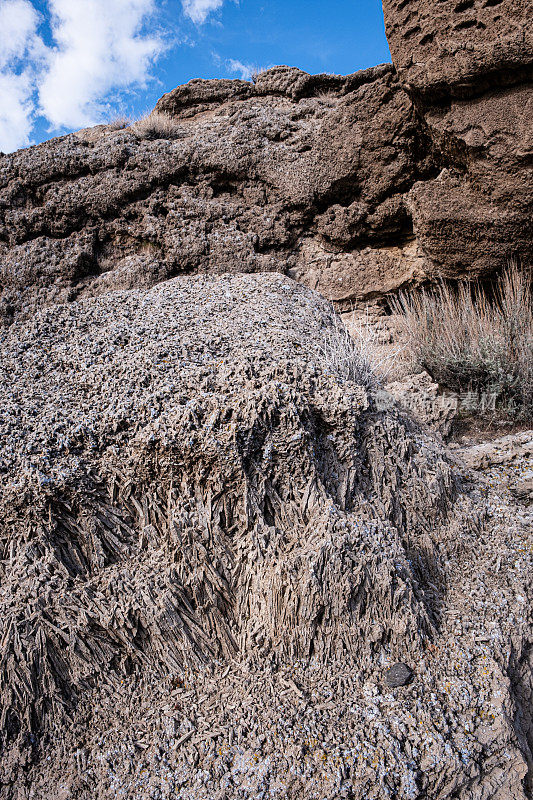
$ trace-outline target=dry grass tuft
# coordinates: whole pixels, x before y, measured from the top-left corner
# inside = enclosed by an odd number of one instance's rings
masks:
[[[400,348],[384,353],[383,348],[379,340],[379,333],[371,323],[368,312],[358,320],[349,333],[338,313],[333,312],[333,324],[324,334],[322,349],[322,354],[328,369],[343,379],[353,381],[370,389],[378,387],[387,376],[393,367]]]
[[[253,69],[250,76],[250,79],[254,85],[257,81],[259,77],[268,71],[268,68],[264,67],[258,67]]]
[[[154,111],[134,122],[131,126],[131,130],[140,139],[180,139],[182,128],[178,121],[168,114]]]
[[[130,125],[131,121],[130,119],[124,116],[120,116],[113,119],[107,123],[107,128],[111,131],[116,131],[124,129]]]
[[[479,284],[463,284],[456,288],[442,284],[435,289],[400,295],[392,304],[393,311],[403,317],[408,349],[417,366],[425,370],[440,384],[459,393],[474,393],[478,399],[478,408],[491,407],[527,420],[533,419],[533,308],[531,275],[511,264],[490,293]]]

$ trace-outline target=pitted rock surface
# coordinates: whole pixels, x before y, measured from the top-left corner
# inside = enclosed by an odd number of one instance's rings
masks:
[[[288,272],[336,299],[380,294],[421,278],[425,262],[418,252],[404,198],[406,189],[418,179],[435,173],[424,133],[419,129],[411,102],[394,77],[389,64],[346,77],[311,76],[297,69],[276,68],[260,76],[256,84],[239,81],[194,81],[161,98],[156,111],[171,114],[176,121],[175,139],[140,140],[131,129],[118,131],[104,127],[67,136],[0,159],[0,282],[4,320],[32,312],[43,304],[62,302],[115,289],[149,286],[180,274]]]
[[[454,100],[443,106],[421,107],[389,64],[346,76],[310,75],[292,67],[276,67],[259,76],[256,82],[196,80],[163,96],[155,110],[172,116],[176,126],[172,139],[141,139],[130,129],[99,126],[0,158],[0,319],[6,324],[45,305],[104,293],[110,290],[149,286],[182,274],[282,272],[315,289],[346,311],[352,301],[382,299],[391,292],[442,276],[460,278],[494,273],[515,257],[526,263],[532,254],[531,91],[525,86],[490,93],[474,101]]]
[[[429,0],[383,0],[387,36],[393,60],[403,82],[415,91],[432,101],[446,95],[466,96],[511,83],[523,83],[533,78],[533,33],[531,23],[531,5],[529,0],[440,0],[436,3]]]
[[[487,274],[498,270],[501,254],[531,264],[533,253],[533,171],[531,158],[533,153],[533,29],[531,25],[531,4],[526,0],[441,0],[437,3],[420,0],[384,0],[386,29],[393,60],[400,81],[414,102],[440,159],[442,171],[436,178],[415,184],[407,196],[407,204],[420,249],[445,277],[453,278]]]

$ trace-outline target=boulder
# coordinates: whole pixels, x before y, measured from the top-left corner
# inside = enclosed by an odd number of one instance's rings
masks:
[[[404,663],[396,663],[386,671],[386,683],[391,688],[396,688],[408,685],[413,680],[413,670]]]

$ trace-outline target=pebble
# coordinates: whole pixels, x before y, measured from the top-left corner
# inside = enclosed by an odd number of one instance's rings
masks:
[[[409,684],[413,678],[413,671],[410,667],[403,663],[396,663],[386,671],[386,682],[390,688],[396,688]]]

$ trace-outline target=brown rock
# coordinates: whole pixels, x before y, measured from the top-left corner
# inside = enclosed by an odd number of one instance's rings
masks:
[[[148,286],[179,274],[283,271],[347,308],[351,301],[373,299],[436,276],[467,277],[499,270],[512,256],[527,262],[532,256],[531,129],[531,95],[526,87],[492,91],[473,100],[413,101],[388,64],[348,76],[311,75],[291,67],[276,67],[259,75],[254,84],[241,80],[192,81],[162,97],[155,110],[176,120],[171,138],[143,139],[135,130],[98,126],[0,159],[0,318],[8,322],[45,304],[105,293],[111,289]]]
[[[456,396],[450,395],[442,395],[439,391],[439,387],[425,371],[387,384],[386,391],[397,401],[400,406],[411,413],[421,423],[435,430],[444,437],[449,435],[458,407],[458,400]]]
[[[533,75],[533,35],[531,23],[531,5],[529,0],[441,0],[437,3],[430,0],[383,0],[387,36],[393,60],[402,81],[411,89],[432,101],[445,95],[463,96],[511,83],[524,82]]]
[[[418,179],[432,173],[431,159],[417,125],[411,102],[394,77],[389,65],[348,76],[311,76],[297,69],[278,67],[260,75],[255,85],[241,81],[193,81],[163,97],[156,109],[177,119],[172,139],[142,140],[130,129],[99,128],[70,135],[0,159],[0,251],[2,303],[6,319],[22,311],[26,314],[43,304],[103,293],[111,289],[150,285],[182,273],[290,271],[310,286],[317,281],[306,256],[310,247],[323,263],[337,260],[347,274],[344,296],[378,295],[408,281],[423,269],[423,258],[401,255],[413,251],[411,221],[404,201],[405,191]],[[327,276],[319,286],[326,296],[338,297],[336,278]]]
[[[416,104],[433,143],[435,155],[443,170],[436,178],[415,184],[408,196],[407,203],[420,250],[425,256],[427,273],[432,276],[472,277],[495,272],[512,258],[529,265],[533,256],[533,171],[531,167],[533,96],[530,83],[533,72],[533,39],[530,3],[522,0],[442,0],[438,3],[409,0],[384,0],[385,19],[392,56],[400,80]]]

